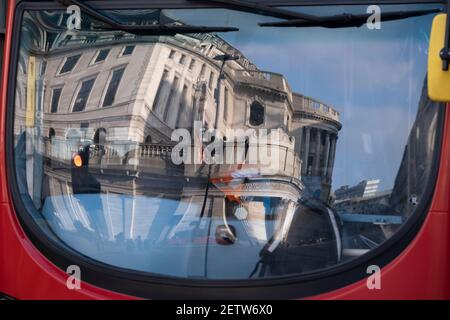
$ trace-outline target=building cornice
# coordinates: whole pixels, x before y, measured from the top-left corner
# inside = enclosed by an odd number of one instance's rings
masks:
[[[294,121],[302,119],[307,119],[318,120],[323,121],[334,126],[338,131],[342,129],[342,124],[339,122],[333,119],[327,117],[321,114],[316,113],[312,110],[309,112],[305,110],[306,111],[301,110],[303,111],[295,111],[294,114],[293,121]]]

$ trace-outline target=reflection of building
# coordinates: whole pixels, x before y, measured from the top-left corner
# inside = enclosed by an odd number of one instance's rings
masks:
[[[298,200],[304,197],[304,184],[309,184],[319,197],[327,200],[334,160],[337,136],[340,126],[337,112],[324,104],[293,92],[283,75],[260,71],[237,50],[217,36],[209,34],[178,35],[173,37],[140,37],[117,31],[91,31],[87,25],[79,31],[68,33],[59,14],[30,12],[25,14],[26,30],[23,37],[16,100],[16,157],[26,165],[28,191],[55,233],[80,252],[111,264],[182,277],[247,278],[258,265],[262,254],[276,255],[295,254],[292,266],[273,267],[261,266],[258,276],[303,272],[335,264],[340,258],[340,239],[334,213],[318,201],[312,201],[312,208]],[[267,141],[280,157],[269,156],[268,165],[235,162],[209,165],[202,163],[176,165],[170,156],[177,154],[171,136],[175,128],[184,128],[186,132],[210,134],[205,128],[216,128],[223,134],[227,149],[238,149],[236,138],[241,138],[245,161],[255,154],[253,140],[256,129],[268,129],[280,139]],[[159,11],[142,11],[144,21],[165,18]],[[239,137],[231,137],[228,129],[240,130]],[[220,56],[232,57],[221,62]],[[231,267],[238,260],[239,268]]]
[[[341,127],[338,113],[330,107],[320,102],[293,92],[287,81],[282,75],[261,71],[238,51],[219,37],[210,34],[178,35],[174,37],[139,37],[121,32],[96,32],[85,31],[72,33],[61,28],[55,17],[42,15],[39,19],[27,20],[34,24],[39,21],[39,26],[33,25],[35,38],[46,44],[40,44],[46,51],[36,55],[39,68],[38,74],[42,75],[43,97],[36,103],[44,110],[42,130],[50,143],[47,149],[54,157],[65,158],[70,157],[76,147],[69,142],[84,140],[91,141],[95,144],[106,145],[111,154],[128,155],[131,149],[141,148],[138,155],[158,153],[158,144],[169,145],[172,131],[176,128],[193,128],[193,121],[200,121],[208,128],[218,128],[224,135],[226,129],[247,129],[251,128],[280,129],[291,142],[283,143],[282,151],[292,169],[286,170],[297,177],[300,173],[304,182],[327,199],[330,189],[338,132]],[[213,58],[224,53],[239,57],[238,61],[226,61],[223,75],[219,74],[221,63]],[[220,105],[216,107],[215,93],[220,75],[223,79],[219,87]],[[150,11],[147,18],[154,19],[168,18]],[[27,62],[22,60],[22,72],[26,74]],[[20,96],[17,101],[23,106],[24,100]],[[106,157],[103,161],[112,161]]]
[[[369,250],[373,248],[392,235],[392,230],[403,223],[402,218],[394,213],[389,203],[392,192],[392,190],[380,192],[378,190],[380,180],[365,180],[354,186],[345,186],[338,188],[335,192],[335,201],[333,206],[343,223],[342,234],[344,246],[348,248]],[[354,254],[359,255],[363,252],[356,250]],[[353,252],[349,249],[347,253],[351,256],[348,252]]]
[[[339,113],[330,107],[320,102],[297,94],[293,94],[294,107],[295,109],[291,132],[296,136],[296,151],[301,155],[302,163],[302,177],[304,182],[315,192],[321,189],[321,197],[326,199],[330,192],[331,188],[332,175],[336,152],[336,147],[338,136],[338,131],[342,128],[339,119]]]
[[[342,186],[334,191],[336,201],[340,201],[355,198],[365,198],[375,196],[378,190],[378,185],[379,187],[380,180],[376,179],[377,180],[366,180],[362,181],[354,186]]]
[[[391,194],[391,190],[388,191],[375,193],[369,196],[360,196],[350,197],[343,200],[337,200],[334,205],[335,210],[340,213],[357,214],[393,214],[391,207],[389,205],[389,199]]]

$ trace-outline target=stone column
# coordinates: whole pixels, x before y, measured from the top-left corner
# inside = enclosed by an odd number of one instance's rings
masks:
[[[328,181],[330,181],[332,176],[334,163],[335,159],[335,153],[336,149],[337,137],[333,136],[331,139],[330,155],[329,160],[327,171],[327,177]]]
[[[305,145],[304,152],[302,156],[302,175],[306,175],[307,171],[307,165],[309,152],[310,138],[310,127],[306,127],[304,128],[305,132]]]
[[[300,157],[301,153],[301,150],[303,142],[302,140],[303,138],[303,130],[304,130],[303,126],[300,126],[298,129],[298,133],[295,137],[295,150],[299,157]]]
[[[327,132],[325,138],[325,150],[324,159],[324,165],[321,171],[321,175],[325,177],[327,176],[328,168],[328,164],[330,152],[330,134],[331,133]]]
[[[317,129],[316,140],[316,147],[314,160],[313,171],[313,176],[320,176],[320,171],[319,173],[320,168],[320,164],[321,144],[321,130],[319,129]]]
[[[223,99],[223,95],[225,90],[222,90],[223,88],[220,74],[219,77],[217,81],[218,82],[214,92],[215,96],[215,101],[216,107],[215,112],[216,110],[215,119],[215,128],[213,129],[220,130],[221,128],[223,123],[223,119],[224,103],[225,99]]]

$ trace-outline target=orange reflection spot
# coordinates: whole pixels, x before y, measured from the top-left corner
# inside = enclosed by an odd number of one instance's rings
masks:
[[[83,162],[81,156],[77,154],[77,155],[74,156],[73,161],[73,162],[75,166],[76,167],[80,168],[83,164]]]
[[[215,177],[211,178],[210,181],[213,184],[221,191],[230,202],[235,202],[239,204],[241,203],[240,196],[236,194],[240,192],[243,190],[243,184],[240,184],[234,187],[229,186],[235,180],[230,174],[229,176]]]

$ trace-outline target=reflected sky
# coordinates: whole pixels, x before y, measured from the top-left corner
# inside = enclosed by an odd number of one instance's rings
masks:
[[[224,39],[237,48],[261,69],[285,75],[294,91],[313,97],[333,106],[341,113],[342,130],[339,135],[338,150],[334,169],[333,188],[346,184],[353,185],[362,180],[373,178],[381,179],[380,189],[392,188],[411,126],[415,118],[421,91],[425,77],[429,34],[433,15],[383,23],[381,30],[370,30],[366,27],[339,29],[309,28],[259,28],[257,22],[274,21],[279,19],[228,10],[169,10],[166,14],[191,24],[235,26],[240,28],[240,32],[221,34]],[[366,11],[366,6],[336,6],[332,7],[310,7],[289,9],[320,15],[335,14],[344,12],[361,13]],[[380,7],[387,11],[428,9],[440,7],[436,5],[391,5]]]

